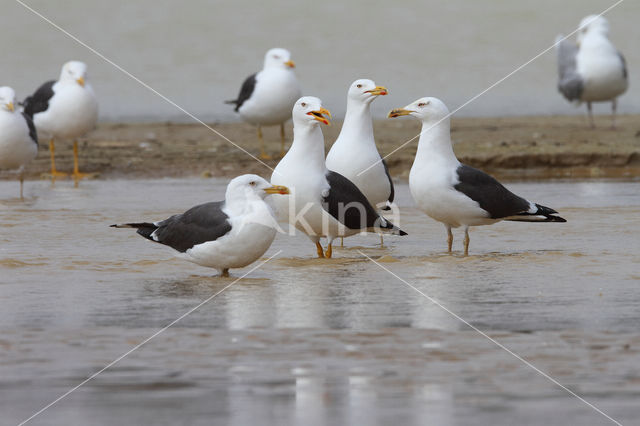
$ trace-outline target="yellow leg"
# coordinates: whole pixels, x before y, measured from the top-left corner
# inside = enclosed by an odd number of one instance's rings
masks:
[[[74,170],[72,176],[75,181],[75,185],[77,188],[78,182],[81,179],[87,178],[91,176],[91,174],[79,172],[78,146],[77,139],[73,144],[74,166]]]
[[[322,247],[319,242],[316,242],[316,246],[318,258],[324,258],[324,252]]]
[[[57,171],[55,161],[55,147],[54,140],[52,137],[49,142],[49,146],[51,165],[51,171],[49,176],[51,177],[53,183],[57,177],[66,177],[69,175],[66,173]]]
[[[470,243],[469,232],[469,227],[465,227],[464,247],[464,255],[466,256],[468,255],[469,241]]]
[[[329,243],[326,252],[326,256],[327,258],[331,258],[332,256],[332,243]]]
[[[384,241],[383,236],[384,235],[380,234],[380,248],[384,248]]]
[[[344,246],[344,238],[342,237],[340,238],[341,242],[340,247],[343,248]]]
[[[223,277],[229,277],[229,270],[228,268],[224,268],[220,276]]]
[[[263,136],[261,126],[257,126],[257,133],[259,141],[260,147],[260,153],[259,157],[262,159],[268,160],[272,158],[271,156],[266,153],[265,149]]]
[[[453,236],[451,229],[451,227],[447,226],[447,233],[448,237],[447,238],[448,248],[448,252],[450,253],[452,252]]]
[[[283,122],[280,126],[281,146],[281,151],[280,155],[282,158],[286,154],[285,149],[285,131],[284,124]]]

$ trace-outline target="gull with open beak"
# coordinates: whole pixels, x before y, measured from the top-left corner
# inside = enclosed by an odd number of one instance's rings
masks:
[[[459,162],[454,153],[450,137],[450,113],[444,103],[436,98],[426,97],[417,100],[403,108],[394,109],[388,114],[389,118],[409,115],[421,121],[422,125],[416,156],[409,175],[410,191],[417,206],[433,219],[444,224],[448,235],[448,252],[452,251],[453,235],[451,229],[463,226],[465,231],[464,244],[464,254],[468,256],[469,240],[469,227],[492,224],[502,220],[536,222],[566,222],[555,210],[529,201],[512,193],[495,179],[481,171]]]
[[[0,87],[0,169],[5,170],[18,170],[20,183],[20,198],[23,199],[24,166],[36,157],[38,149],[36,130],[31,119],[27,115],[16,110],[15,92],[11,87]]]
[[[265,159],[272,158],[265,152],[262,130],[263,126],[279,125],[281,140],[281,157],[285,152],[285,135],[284,124],[291,116],[291,109],[296,101],[301,95],[301,89],[293,69],[295,65],[288,50],[280,48],[273,48],[266,53],[262,70],[248,77],[244,82],[237,98],[225,102],[235,105],[235,109],[243,120],[257,126],[257,132],[260,145],[260,158]]]
[[[69,61],[63,65],[59,79],[45,83],[37,89],[35,93],[24,101],[24,112],[31,117],[40,135],[44,135],[50,138],[49,147],[51,162],[51,171],[50,175],[53,180],[59,177],[65,177],[69,174],[57,170],[55,160],[55,139],[73,139],[73,151],[74,169],[71,175],[77,184],[79,180],[90,176],[90,174],[79,172],[78,145],[78,139],[96,127],[98,113],[98,103],[93,90],[87,79],[87,66],[83,62],[75,61]]]
[[[135,228],[140,235],[152,241],[168,246],[177,251],[177,256],[202,266],[218,269],[221,276],[228,276],[230,268],[239,268],[249,265],[258,259],[267,251],[275,237],[278,227],[272,209],[264,199],[273,193],[276,198],[290,193],[287,187],[271,184],[261,177],[253,174],[247,174],[232,179],[227,187],[224,201],[211,202],[196,206],[183,213],[158,222],[143,222],[112,225],[117,228]]]
[[[373,122],[371,111],[371,105],[377,97],[387,95],[388,91],[385,87],[376,85],[371,79],[358,79],[352,83],[348,90],[346,114],[340,134],[332,146],[327,156],[326,161],[327,168],[343,175],[358,187],[374,207],[384,210],[389,210],[394,198],[394,186],[386,163],[378,151],[374,137]]]
[[[272,184],[285,185],[291,190],[291,194],[274,200],[279,218],[306,234],[316,246],[318,257],[332,257],[332,242],[337,237],[346,237],[367,231],[400,235],[407,234],[378,214],[362,192],[349,180],[340,174],[327,169],[325,162],[324,137],[319,123],[329,125],[330,113],[323,106],[319,98],[307,96],[299,99],[293,107],[294,139],[290,149],[274,170],[271,179]],[[321,237],[326,237],[329,242],[325,253],[320,243]]]

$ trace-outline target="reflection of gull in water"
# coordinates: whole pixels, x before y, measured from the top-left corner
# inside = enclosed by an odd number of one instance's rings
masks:
[[[561,35],[557,36],[556,46],[558,54],[558,70],[559,76],[558,89],[566,99],[577,103],[586,102],[590,123],[593,128],[592,102],[612,101],[612,127],[615,127],[615,116],[618,97],[626,91],[628,84],[628,77],[625,59],[608,38],[609,24],[605,17],[592,15],[581,20],[576,44],[566,39]]]

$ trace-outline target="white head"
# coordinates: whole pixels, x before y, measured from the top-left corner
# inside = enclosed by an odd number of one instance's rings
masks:
[[[291,60],[291,53],[287,50],[283,48],[273,48],[266,52],[264,63],[264,68],[278,68],[289,69],[295,67],[295,63]]]
[[[293,108],[292,115],[294,126],[317,126],[320,122],[326,125],[330,125],[330,121],[323,115],[326,115],[331,118],[330,112],[322,106],[321,100],[319,98],[310,96],[304,96],[297,100]]]
[[[72,82],[74,81],[81,86],[84,86],[87,76],[87,67],[85,63],[78,61],[69,61],[63,65],[61,72],[59,81],[64,82]]]
[[[288,194],[289,192],[288,188],[281,186],[275,186],[271,184],[263,178],[254,174],[245,174],[232,179],[229,183],[226,190],[225,198],[227,201],[253,199],[264,199],[267,195],[274,194]]]
[[[0,109],[12,112],[16,111],[15,110],[15,91],[11,88],[7,86],[2,86],[4,87],[0,87]]]
[[[590,15],[582,19],[579,26],[579,30],[577,36],[577,40],[579,44],[586,34],[591,33],[598,33],[607,37],[609,33],[609,23],[607,19],[602,16],[598,15]]]
[[[387,117],[392,118],[400,116],[409,115],[414,117],[424,122],[437,122],[446,119],[449,115],[449,111],[445,104],[439,99],[432,97],[423,97],[404,107],[393,109]]]
[[[387,95],[388,91],[384,86],[376,86],[374,81],[367,79],[358,79],[352,83],[348,91],[348,100],[351,100],[368,104],[380,95]]]

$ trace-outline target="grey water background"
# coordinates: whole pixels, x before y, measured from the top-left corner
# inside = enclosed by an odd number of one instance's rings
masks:
[[[230,2],[198,0],[185,1],[153,0],[124,1],[68,0],[63,1],[25,0],[26,3],[201,119],[209,121],[233,121],[238,119],[223,100],[235,98],[244,78],[261,68],[265,50],[276,46],[289,47],[298,66],[296,71],[306,94],[319,96],[337,117],[344,115],[346,87],[356,78],[368,77],[389,88],[391,94],[377,101],[373,113],[382,118],[388,110],[427,95],[441,97],[453,110],[553,44],[556,34],[572,32],[584,16],[602,11],[613,4],[613,0],[527,1],[434,1],[408,0],[400,2],[362,1],[236,1]],[[72,58],[88,62],[91,81],[99,97],[102,121],[190,121],[187,116],[12,0],[4,0],[0,22],[0,50],[3,54],[0,83],[13,86],[23,98],[41,83],[58,76],[61,64]],[[555,54],[553,49],[457,113],[466,116],[550,114],[584,114],[584,107],[576,109],[557,94]],[[607,14],[612,28],[611,38],[627,59],[630,71],[630,90],[620,98],[619,113],[640,113],[640,50],[636,48],[640,35],[640,1],[626,0]],[[594,111],[608,114],[610,104],[600,104]]]
[[[462,232],[455,230],[454,255],[446,254],[446,231],[415,208],[406,184],[398,184],[396,201],[402,214],[398,222],[410,235],[386,238],[382,249],[377,234],[345,239],[345,249],[336,248],[334,259],[315,259],[315,246],[304,236],[279,235],[265,256],[273,259],[34,419],[32,425],[170,425],[247,424],[354,425],[423,425],[554,424],[607,425],[608,420],[362,256],[363,252],[624,424],[638,424],[640,384],[640,269],[640,244],[636,231],[640,226],[640,195],[637,182],[590,180],[508,184],[512,191],[555,208],[569,221],[565,224],[500,223],[471,230],[471,256],[462,257]],[[70,182],[27,182],[25,203],[13,198],[0,200],[0,425],[16,425],[251,269],[233,270],[229,280],[211,276],[216,272],[175,258],[169,249],[140,238],[133,230],[108,228],[114,222],[161,219],[196,204],[223,197],[226,179],[86,180],[76,190]],[[0,194],[16,193],[15,181],[0,181]]]

